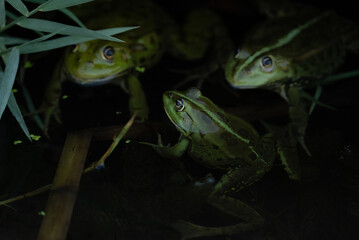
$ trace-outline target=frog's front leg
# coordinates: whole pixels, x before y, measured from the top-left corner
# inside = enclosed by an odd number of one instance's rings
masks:
[[[143,90],[140,82],[137,76],[138,75],[130,74],[127,78],[127,85],[128,89],[125,89],[128,91],[129,97],[129,110],[131,115],[136,112],[136,118],[141,122],[148,119],[149,110],[148,108],[145,94]]]
[[[260,170],[257,168],[238,167],[225,174],[215,186],[214,191],[208,196],[208,202],[213,206],[226,213],[244,221],[234,225],[219,227],[208,227],[197,225],[183,220],[179,220],[170,226],[182,233],[182,239],[188,239],[198,237],[206,236],[229,235],[254,230],[261,226],[264,222],[263,218],[256,210],[239,200],[226,195],[227,192],[235,190],[239,190],[249,185],[262,177],[266,171],[265,167]]]
[[[50,123],[52,116],[59,123],[61,123],[61,114],[60,110],[59,103],[61,97],[62,89],[62,84],[65,79],[65,76],[62,70],[62,60],[56,66],[49,82],[46,87],[44,96],[43,101],[41,105],[37,111],[37,113],[44,112],[44,127],[43,132],[47,136]]]
[[[289,88],[286,93],[288,98],[289,108],[288,113],[291,121],[290,125],[292,129],[291,131],[294,131],[295,136],[302,147],[310,157],[312,155],[311,154],[305,143],[305,134],[308,123],[309,115],[306,105],[303,101],[303,97],[301,96],[300,89],[295,87],[289,87]]]
[[[154,148],[155,151],[159,153],[162,157],[169,158],[178,158],[182,156],[186,151],[189,145],[189,140],[181,135],[179,140],[176,145],[170,146],[169,145],[165,146],[163,145],[161,135],[158,134],[158,144],[154,144],[145,142],[139,142],[142,144],[148,145]]]

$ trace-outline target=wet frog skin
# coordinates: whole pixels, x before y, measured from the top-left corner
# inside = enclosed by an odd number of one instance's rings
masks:
[[[208,202],[215,207],[231,215],[246,221],[231,226],[219,227],[206,227],[193,224],[182,220],[171,226],[182,233],[184,239],[203,236],[234,234],[254,229],[263,223],[263,218],[253,209],[244,203],[227,195],[230,191],[239,190],[250,185],[260,179],[270,169],[275,158],[277,149],[274,136],[271,132],[260,137],[258,133],[249,123],[238,117],[224,111],[207,98],[203,96],[199,90],[194,87],[185,92],[175,91],[168,91],[163,94],[163,101],[166,114],[181,134],[179,142],[172,147],[163,145],[160,137],[158,145],[146,143],[154,148],[161,156],[174,158],[182,156],[185,152],[196,161],[206,167],[225,170],[226,172],[216,184],[213,191],[208,197]],[[300,176],[289,175],[294,179]],[[288,171],[288,175],[294,172]]]
[[[262,24],[247,37],[243,44],[238,50],[236,54],[231,56],[226,65],[226,77],[231,86],[241,89],[248,88],[278,88],[285,84],[294,84],[298,85],[307,84],[316,80],[335,71],[343,62],[347,51],[354,47],[351,37],[355,34],[355,28],[351,23],[332,12],[326,12],[315,16],[291,16],[287,18],[279,18],[270,20]],[[306,79],[310,81],[300,81]]]
[[[309,11],[305,14],[293,15],[269,20],[260,25],[249,34],[237,52],[228,59],[225,70],[226,78],[231,86],[238,89],[259,88],[267,88],[280,93],[282,97],[288,101],[290,106],[289,113],[294,130],[299,141],[309,153],[304,144],[304,138],[308,115],[305,105],[301,98],[300,91],[301,87],[314,86],[317,81],[337,70],[342,64],[348,51],[358,51],[358,30],[354,24],[332,12],[327,12]]]
[[[166,51],[179,58],[183,58],[187,60],[196,60],[202,58],[209,48],[210,43],[214,42],[224,46],[229,45],[217,40],[222,38],[225,43],[229,38],[221,19],[214,13],[207,9],[200,9],[191,11],[184,20],[183,26],[179,27],[167,12],[159,6],[150,1],[123,1],[109,5],[102,1],[96,1],[95,7],[78,11],[78,15],[89,18],[85,25],[92,29],[108,28],[122,26],[140,26],[140,28],[123,33],[118,36],[124,43],[96,40],[82,43],[66,49],[63,59],[55,71],[53,77],[46,90],[45,103],[47,110],[47,123],[52,115],[59,116],[58,103],[61,92],[61,84],[66,78],[81,85],[90,86],[112,83],[120,85],[129,95],[129,107],[130,113],[136,112],[138,121],[147,120],[149,112],[144,91],[138,78],[140,71],[144,71],[157,63]],[[222,57],[224,62],[227,57]]]

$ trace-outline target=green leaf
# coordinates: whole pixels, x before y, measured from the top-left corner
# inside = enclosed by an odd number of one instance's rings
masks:
[[[22,44],[15,47],[20,50],[20,54],[21,52],[22,54],[21,49],[27,46],[28,45],[34,44],[35,42],[35,44],[39,42],[41,42],[50,38],[57,34],[57,32],[53,32],[53,33],[48,34],[32,40],[30,41],[25,42]],[[4,51],[0,52],[0,54],[3,54],[8,52],[11,51],[12,48],[11,48],[9,49],[8,49]]]
[[[5,6],[5,2],[4,0],[0,0],[0,28],[2,28],[6,25],[6,21]]]
[[[17,37],[15,37],[7,35],[2,35],[2,36],[4,39],[4,44],[7,45],[16,45],[24,43],[29,41],[31,40]]]
[[[28,111],[29,112],[35,112],[36,110],[34,105],[30,94],[25,85],[22,85],[22,93],[25,100],[25,104],[26,104]],[[43,129],[44,131],[44,124],[39,115],[37,114],[36,114],[32,116],[32,118],[42,131]]]
[[[19,49],[17,48],[13,48],[7,56],[4,56],[6,65],[5,70],[1,78],[0,79],[0,120],[8,101],[9,97],[10,96],[12,87],[14,83],[19,63],[20,53]]]
[[[44,6],[40,7],[40,11],[49,11],[56,10],[60,9],[77,5],[92,1],[94,0],[51,0],[46,4],[45,2]]]
[[[6,0],[7,2],[19,12],[23,15],[26,16],[28,16],[29,12],[27,8],[23,3],[21,0]]]
[[[317,88],[315,93],[314,96],[315,101],[313,101],[310,107],[309,114],[310,116],[312,112],[313,112],[317,102],[320,96],[322,91],[322,87],[319,85],[317,85]]]
[[[65,8],[64,9],[60,9],[58,10],[66,15],[80,26],[80,27],[85,28],[86,28],[86,27],[76,15],[69,10]]]
[[[320,106],[327,108],[331,110],[337,110],[337,109],[333,107],[328,105],[321,102],[317,99],[315,97],[319,98],[318,93],[319,91],[319,96],[321,92],[322,91],[317,89],[317,90],[314,97],[303,91],[300,92],[303,97],[307,99]]]
[[[28,2],[42,4],[48,1],[49,0],[25,0],[23,1]]]
[[[11,112],[17,121],[28,139],[31,141],[30,134],[22,115],[15,98],[14,94],[11,92],[8,102],[8,104],[7,104]]]
[[[80,43],[92,40],[97,38],[84,37],[76,36],[65,36],[67,37],[63,37],[46,41],[28,44],[25,46],[21,46],[19,47],[22,54],[26,54],[44,51],[60,48],[62,47]],[[122,32],[136,28],[137,27],[124,27],[120,28],[113,28],[101,30],[96,31],[107,35],[113,35],[118,34]]]
[[[73,26],[64,24],[40,19],[28,18],[18,22],[17,25],[18,25],[24,28],[45,32],[54,32],[58,31],[59,34],[75,36],[80,36],[106,40],[118,42],[123,42],[123,41],[96,31],[78,27]]]
[[[325,77],[323,80],[318,82],[318,83],[322,85],[331,83],[338,80],[354,77],[359,75],[359,70],[355,70],[351,71],[340,73],[333,75]]]

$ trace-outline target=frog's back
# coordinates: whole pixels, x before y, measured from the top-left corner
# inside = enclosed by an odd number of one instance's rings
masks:
[[[259,136],[256,130],[252,126],[252,125],[240,118],[231,114],[225,112],[216,106],[212,106],[211,109],[218,108],[218,109],[212,113],[215,114],[218,122],[209,123],[215,120],[211,118],[202,119],[201,125],[210,125],[217,126],[216,131],[202,131],[200,126],[196,126],[199,134],[192,134],[191,138],[192,142],[190,154],[196,161],[203,165],[211,168],[226,169],[237,166],[240,164],[250,166],[256,163],[257,157],[252,152],[251,148],[254,147],[259,146]]]

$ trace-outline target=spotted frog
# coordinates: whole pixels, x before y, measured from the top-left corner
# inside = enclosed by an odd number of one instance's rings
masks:
[[[59,109],[58,105],[61,92],[61,85],[65,78],[84,86],[89,86],[113,83],[118,84],[129,94],[129,107],[130,113],[137,112],[137,119],[142,121],[147,119],[149,112],[144,91],[138,78],[138,74],[158,63],[165,51],[179,58],[183,58],[187,60],[196,60],[202,58],[209,48],[210,42],[226,46],[232,45],[226,43],[230,39],[220,17],[208,9],[200,9],[191,11],[184,20],[184,24],[180,27],[164,9],[152,2],[144,0],[145,1],[113,1],[110,5],[103,1],[96,1],[84,9],[77,9],[77,16],[87,18],[86,26],[92,29],[108,28],[120,26],[140,26],[140,28],[123,33],[118,36],[125,43],[100,40],[94,40],[78,44],[74,47],[67,47],[64,56],[57,67],[46,91],[43,107],[47,111],[45,125],[47,126],[52,115],[59,119]],[[223,60],[223,64],[228,55]]]
[[[311,11],[301,11],[301,14],[294,14],[270,19],[256,27],[248,34],[241,47],[228,59],[225,69],[226,78],[231,86],[238,89],[265,88],[273,90],[281,94],[281,96],[289,102],[289,115],[292,121],[292,125],[298,140],[310,155],[309,151],[304,144],[304,138],[308,117],[308,112],[301,96],[299,89],[316,85],[319,80],[337,70],[342,64],[348,51],[357,51],[359,46],[357,28],[353,23],[330,11],[322,13],[311,8]]]
[[[261,137],[254,127],[244,120],[223,110],[206,97],[196,88],[191,88],[184,92],[176,91],[168,91],[163,94],[163,101],[166,114],[181,134],[179,142],[173,146],[164,146],[159,135],[159,145],[144,143],[151,146],[162,156],[174,158],[182,156],[185,152],[197,162],[209,168],[222,169],[226,172],[216,184],[213,191],[208,195],[208,202],[215,207],[229,214],[246,221],[234,225],[222,227],[204,227],[182,220],[175,223],[171,226],[181,232],[184,239],[196,237],[232,234],[247,231],[256,228],[263,223],[263,219],[259,213],[244,203],[227,195],[228,192],[240,190],[259,180],[266,172],[270,170],[277,153],[276,135],[272,133],[268,133]],[[300,179],[299,171],[288,165],[288,160],[283,153],[281,159],[291,179]]]

